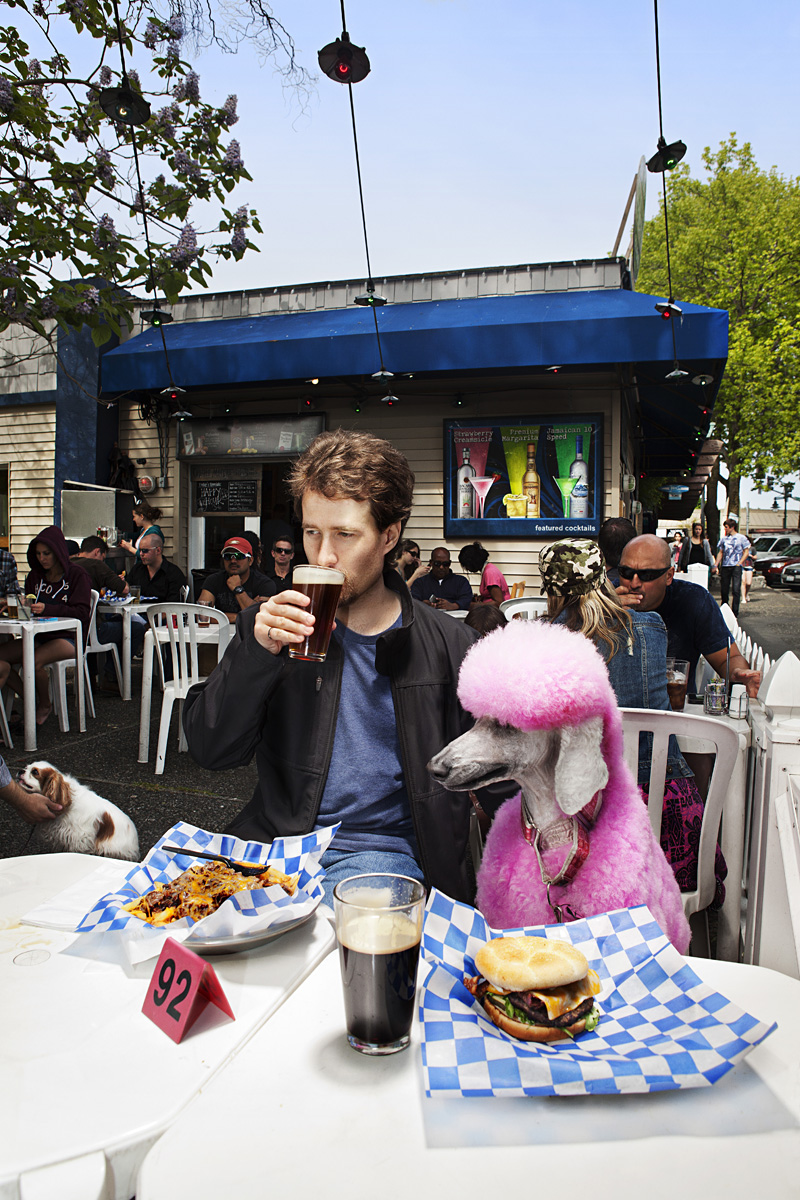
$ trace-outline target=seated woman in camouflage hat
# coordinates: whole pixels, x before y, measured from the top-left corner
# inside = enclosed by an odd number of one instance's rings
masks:
[[[607,579],[603,555],[596,543],[588,539],[563,539],[542,550],[539,561],[543,592],[548,596],[548,618],[590,638],[605,661],[619,706],[670,711],[666,682],[667,629],[658,613],[638,611],[623,607]],[[675,737],[670,737],[661,834],[661,845],[682,890],[693,890],[696,885],[697,863],[697,832],[702,821],[703,802],[690,769],[681,755]],[[641,734],[639,747],[638,782],[647,800],[652,750],[652,734]],[[724,898],[724,879],[728,871],[718,847],[716,861],[717,893],[712,907],[720,907]]]

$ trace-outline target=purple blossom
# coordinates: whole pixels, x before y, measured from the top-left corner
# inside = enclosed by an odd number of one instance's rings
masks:
[[[71,17],[83,18],[86,7],[86,0],[66,0],[66,8]]]
[[[92,286],[87,289],[84,294],[86,302],[95,307],[99,302],[99,292],[97,288]]]
[[[131,207],[134,212],[145,212],[145,200],[142,191],[137,191],[135,195],[134,200]]]
[[[99,82],[101,87],[109,87],[112,81],[112,73],[110,68],[105,64],[101,66],[99,77]]]
[[[230,171],[243,169],[244,165],[240,151],[240,145],[237,140],[232,140],[223,158],[223,167]]]
[[[90,315],[92,312],[92,306],[90,302],[86,301],[82,301],[74,306],[74,312],[81,315],[86,316]]]
[[[42,72],[39,60],[35,58],[31,58],[28,65],[28,78],[36,78],[41,76]]]
[[[90,135],[90,131],[86,126],[75,130],[73,135],[78,142],[82,144],[87,143]]]
[[[101,147],[96,153],[95,157],[98,176],[105,185],[110,187],[114,187],[114,177],[110,153]]]
[[[14,217],[14,210],[11,204],[7,203],[6,203],[5,199],[0,200],[0,224],[6,225],[10,225]]]
[[[157,22],[149,17],[143,38],[144,44],[149,49],[154,50],[162,39],[163,41],[163,35]]]
[[[199,77],[194,71],[190,71],[183,79],[179,80],[173,89],[173,94],[176,100],[180,101],[187,100],[192,103],[199,103],[200,98],[199,85]]]
[[[224,114],[221,119],[224,125],[229,128],[238,122],[237,107],[238,99],[236,95],[232,93],[227,99],[222,108],[221,113]]]
[[[46,318],[55,316],[58,311],[58,305],[54,299],[50,296],[45,296],[40,303],[40,311],[42,316]]]
[[[47,17],[47,13],[41,0],[35,0],[33,11],[34,15],[43,19]]]
[[[19,278],[20,273],[17,265],[13,261],[5,260],[0,263],[0,277],[11,278]]]
[[[5,76],[0,76],[0,109],[6,112],[11,111],[14,103],[13,94],[10,80]]]
[[[232,236],[230,244],[232,250],[236,253],[243,253],[247,247],[247,236],[243,228],[237,228]]]
[[[92,233],[92,240],[95,246],[99,248],[114,248],[118,243],[119,238],[115,228],[113,220],[108,214],[104,214],[100,220]]]
[[[198,250],[196,233],[192,225],[187,223],[183,228],[178,241],[170,252],[171,261],[175,266],[184,267],[188,266],[198,256]]]
[[[183,150],[178,150],[175,155],[175,167],[176,173],[188,176],[192,178],[198,178],[202,175],[202,170],[199,164],[194,160]]]
[[[127,77],[129,82],[134,89],[141,91],[141,86],[139,74],[135,69],[132,69],[127,72]]]
[[[178,41],[182,39],[184,31],[183,20],[179,14],[171,16],[167,24],[168,30],[167,36],[174,40]]]
[[[233,215],[232,222],[234,229],[243,229],[249,227],[249,213],[247,207],[244,205],[239,207]]]

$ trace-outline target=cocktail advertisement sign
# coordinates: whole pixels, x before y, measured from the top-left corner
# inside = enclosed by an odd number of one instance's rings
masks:
[[[527,419],[502,418],[445,420],[444,425],[444,531],[446,537],[531,537],[598,534],[602,514],[602,416],[589,414],[568,421],[551,416]]]

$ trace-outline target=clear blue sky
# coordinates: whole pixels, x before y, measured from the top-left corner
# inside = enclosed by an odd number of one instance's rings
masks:
[[[652,0],[500,0],[494,5],[468,0],[347,0],[347,22],[352,41],[367,48],[373,72],[354,89],[373,272],[387,274],[604,256],[611,250],[638,160],[655,152],[658,124]],[[241,199],[258,208],[265,231],[259,242],[262,252],[239,264],[219,265],[213,287],[221,289],[354,277],[365,271],[346,88],[321,76],[304,109],[275,73],[245,50],[235,57],[205,55],[198,60],[203,95],[221,102],[231,90],[239,94],[241,119],[235,130],[254,183],[241,191]],[[798,175],[800,7],[795,0],[770,0],[760,7],[738,0],[663,0],[659,7],[665,137],[685,140],[692,171],[700,174],[702,147],[715,146],[732,131],[752,143],[759,165]],[[275,9],[295,38],[300,61],[317,74],[316,51],[341,32],[338,0],[276,0]],[[649,179],[648,216],[656,211],[658,179]]]

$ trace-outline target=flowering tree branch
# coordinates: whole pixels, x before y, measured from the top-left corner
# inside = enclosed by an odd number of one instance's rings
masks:
[[[112,0],[4,0],[14,11],[14,23],[0,27],[0,330],[21,322],[47,338],[54,322],[64,330],[88,324],[98,346],[131,322],[135,303],[148,296],[174,302],[190,282],[206,287],[213,257],[240,259],[253,246],[247,231],[262,232],[256,213],[244,204],[228,208],[235,186],[250,179],[239,143],[230,133],[238,118],[235,94],[220,107],[203,101],[199,76],[181,54],[188,43],[196,48],[214,42],[229,51],[248,38],[263,54],[280,55],[286,77],[301,89],[308,79],[295,62],[293,41],[260,0],[237,0],[232,17],[226,8],[225,39],[219,37],[210,0],[118,0],[118,10]],[[127,85],[147,98],[153,109],[150,120],[132,130],[109,119],[99,104],[102,89]],[[71,30],[94,48],[93,61],[82,78],[57,46]],[[190,214],[196,201],[216,203],[220,217],[216,229],[201,232]],[[117,43],[117,10],[120,20],[125,72]],[[147,252],[143,219],[146,215],[152,258]]]

